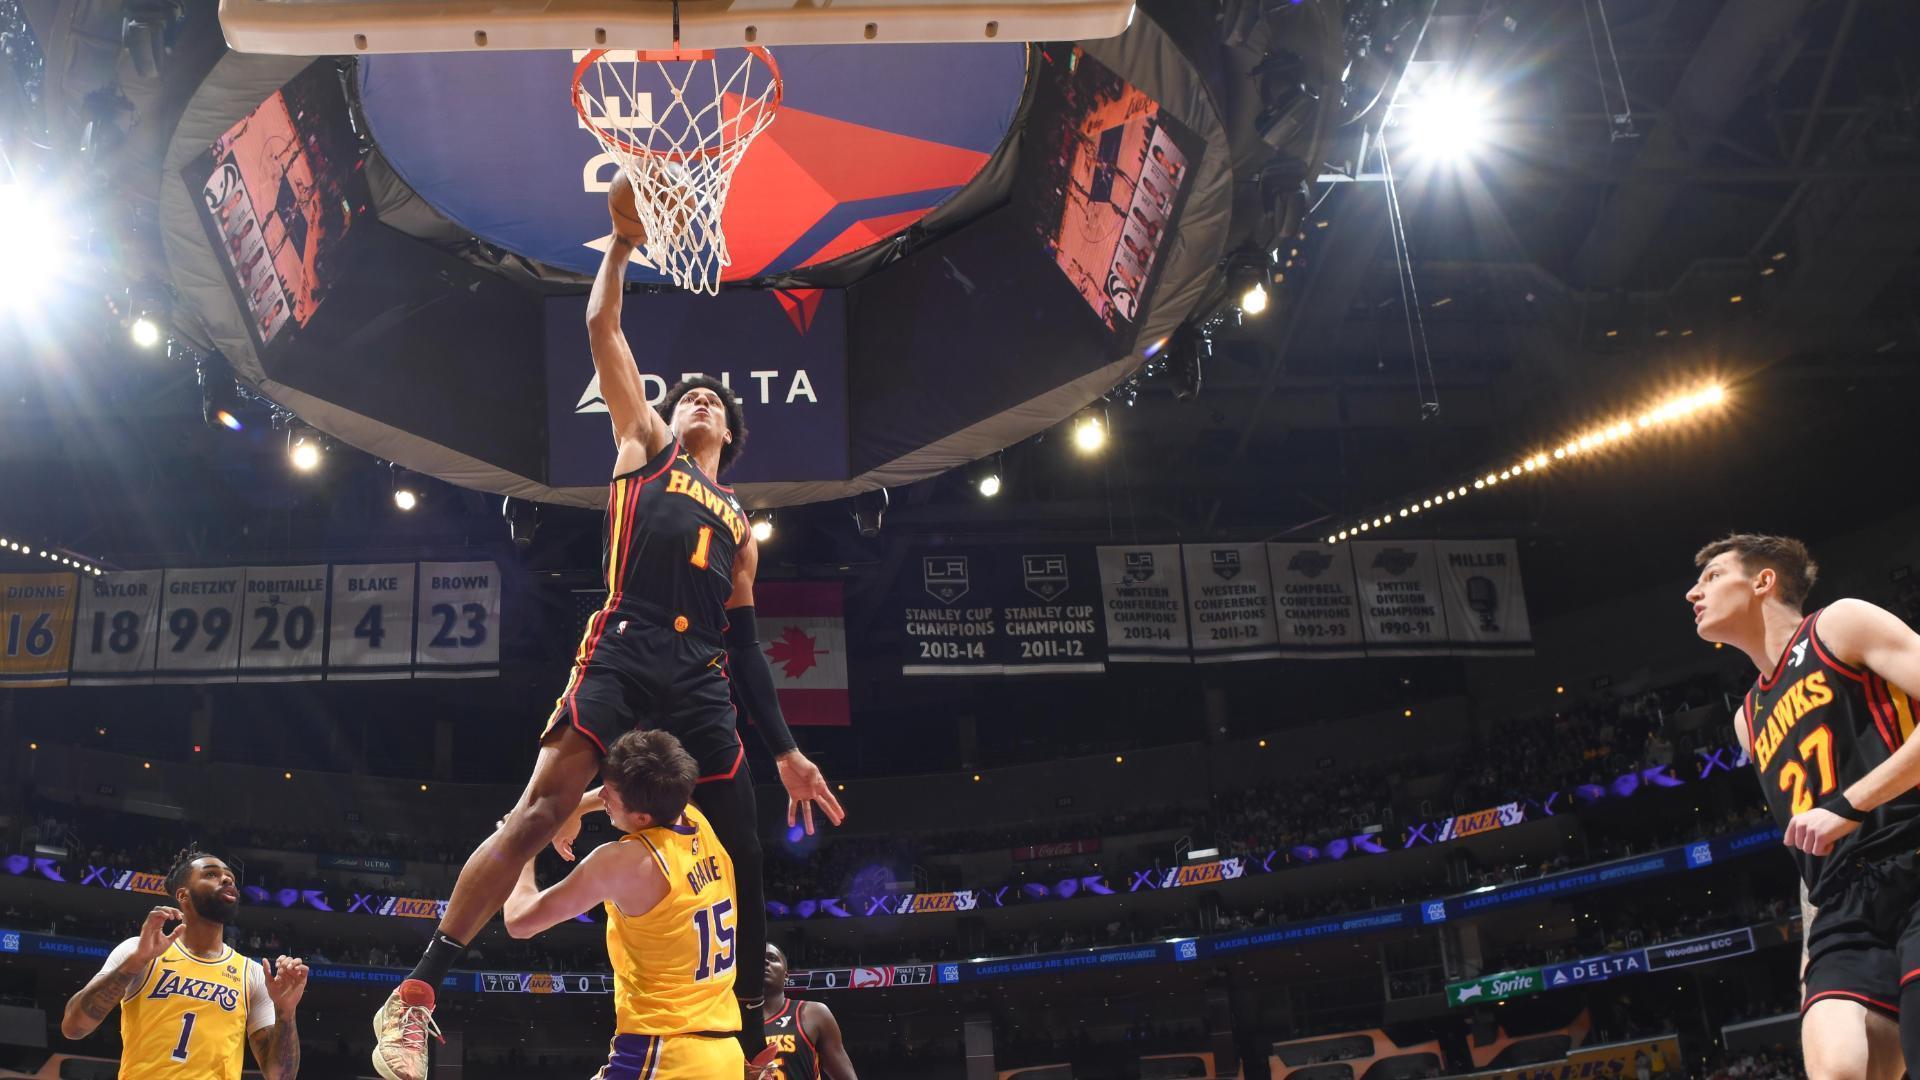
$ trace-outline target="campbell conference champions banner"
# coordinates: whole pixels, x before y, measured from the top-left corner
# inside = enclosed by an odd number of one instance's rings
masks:
[[[1084,546],[1035,544],[976,548],[927,548],[913,552],[898,588],[902,596],[905,655],[902,670],[907,675],[1093,674],[1105,670],[1105,651],[1101,633],[1099,581],[1092,551]]]

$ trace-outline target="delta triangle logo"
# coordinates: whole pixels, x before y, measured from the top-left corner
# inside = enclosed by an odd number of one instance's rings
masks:
[[[805,336],[809,331],[822,301],[823,289],[775,289],[773,294],[800,335]]]

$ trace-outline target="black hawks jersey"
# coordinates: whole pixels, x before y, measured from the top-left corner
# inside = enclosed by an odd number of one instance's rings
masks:
[[[817,1080],[819,1073],[818,1057],[816,1049],[802,1029],[800,1023],[800,1012],[804,1002],[789,998],[780,1011],[764,1020],[764,1031],[767,1044],[775,1048],[778,1056],[776,1060],[777,1072],[769,1076],[781,1076],[788,1080]]]
[[[603,543],[603,561],[609,597],[605,610],[671,623],[676,631],[701,633],[717,640],[726,623],[725,604],[732,592],[732,565],[748,529],[747,517],[732,491],[706,477],[677,440],[639,469],[616,477],[611,483]]]
[[[1818,610],[1802,621],[1771,673],[1758,679],[1745,697],[1744,714],[1753,760],[1772,814],[1783,827],[1793,817],[1861,779],[1914,734],[1914,707],[1903,692],[1873,672],[1837,661],[1817,634]],[[1872,811],[1860,828],[1840,841],[1829,856],[1816,857],[1795,848],[1792,853],[1815,906],[1824,902],[1854,874],[1858,866],[1920,848],[1920,791],[1908,791]]]

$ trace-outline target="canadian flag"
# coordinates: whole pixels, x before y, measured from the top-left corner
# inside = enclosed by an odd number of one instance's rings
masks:
[[[843,613],[843,585],[838,582],[762,582],[754,585],[756,619],[761,646],[772,670],[782,712],[790,725],[850,725],[847,655]]]

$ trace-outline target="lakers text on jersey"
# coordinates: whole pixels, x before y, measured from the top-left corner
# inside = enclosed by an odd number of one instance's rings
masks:
[[[1760,677],[1746,695],[1743,712],[1753,758],[1770,809],[1780,825],[1856,782],[1894,753],[1914,732],[1914,710],[1906,695],[1874,672],[1838,661],[1818,635],[1819,610],[1802,621],[1771,673]],[[1920,848],[1920,792],[1909,791],[1871,811],[1862,827],[1840,841],[1829,856],[1817,857],[1796,849],[1792,853],[1816,906],[1856,875],[1863,865]]]
[[[122,1057],[119,1080],[239,1080],[243,1069],[249,1009],[248,972],[251,961],[229,949],[217,960],[200,960],[175,942],[155,961],[121,1006]]]

